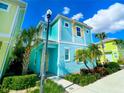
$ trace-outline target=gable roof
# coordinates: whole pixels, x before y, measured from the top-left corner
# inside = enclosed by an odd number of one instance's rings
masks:
[[[112,41],[119,40],[116,38],[107,38],[103,40],[104,43]],[[94,44],[99,44],[101,42],[97,42]]]
[[[72,19],[60,14],[58,14],[53,20],[51,23],[52,24],[53,23],[60,18],[62,18],[72,22],[73,21],[74,21],[78,24],[85,26],[87,28],[92,29],[92,27],[91,27],[86,24],[82,22],[77,21],[73,19]]]
[[[62,18],[67,20],[71,22],[74,21],[73,19],[67,17],[60,14],[58,14],[52,21],[50,24],[52,25],[53,24],[60,18]],[[92,27],[91,27],[86,24],[82,22],[76,21],[75,19],[75,24],[76,23],[80,25],[84,26],[89,29],[92,29]],[[40,21],[39,24],[46,24],[46,22],[42,21]]]

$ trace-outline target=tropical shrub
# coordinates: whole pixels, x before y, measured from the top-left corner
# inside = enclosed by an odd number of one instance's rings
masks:
[[[95,72],[100,74],[102,76],[108,75],[108,73],[104,67],[96,67],[94,70]]]
[[[30,75],[16,76],[5,77],[3,80],[2,85],[4,88],[14,90],[19,90],[31,87],[34,87],[36,85],[36,81],[38,80],[36,75],[34,74],[32,74]]]
[[[105,68],[108,68],[112,70],[112,72],[116,72],[116,71],[120,70],[120,67],[118,63],[114,62],[110,62],[106,64],[105,63]]]
[[[80,69],[80,73],[81,75],[85,75],[89,73],[90,73],[90,71],[86,69]]]
[[[93,74],[96,76],[96,79],[100,79],[101,78],[101,74],[97,73]]]
[[[124,65],[124,57],[120,57],[122,58],[119,58],[118,63],[122,65]]]
[[[7,89],[4,87],[0,85],[0,93],[9,93],[9,89]]]
[[[65,79],[70,81],[76,84],[80,83],[79,82],[80,77],[81,79],[81,75],[79,74],[69,74],[71,75],[67,75],[65,78]]]
[[[53,81],[50,80],[50,79],[46,79],[48,80],[45,80],[44,93],[65,93],[65,89],[61,86],[57,84]],[[38,81],[37,84],[38,88],[37,88],[34,90],[29,93],[39,93],[40,90],[39,85],[40,85],[40,81]]]
[[[106,72],[106,73],[111,74],[113,73],[112,69],[108,68],[105,68]]]
[[[78,84],[82,86],[84,86],[94,82],[95,81],[100,78],[100,74],[96,73],[98,74],[93,74],[89,73],[86,75],[85,73],[84,75],[76,74],[67,75],[65,78],[65,79],[70,81],[76,84]]]
[[[28,93],[39,93],[40,92],[40,88],[38,88],[34,90]]]

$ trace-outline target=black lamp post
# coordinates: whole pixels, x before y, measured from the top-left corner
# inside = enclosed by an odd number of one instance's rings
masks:
[[[42,57],[41,68],[40,74],[41,76],[41,80],[40,83],[41,81],[40,86],[40,93],[44,93],[44,83],[46,71],[46,66],[47,56],[48,48],[47,50],[48,45],[48,41],[49,31],[49,25],[52,12],[50,9],[48,9],[46,14],[48,15],[46,15],[47,19],[47,25],[46,38],[45,44],[43,48],[44,49],[42,53]]]

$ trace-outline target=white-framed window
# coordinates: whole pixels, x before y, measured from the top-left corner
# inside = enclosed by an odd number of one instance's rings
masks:
[[[69,28],[69,24],[70,23],[66,22],[64,23],[64,27]]]
[[[66,61],[70,61],[70,49],[69,48],[65,48],[64,53],[64,60]]]
[[[8,12],[10,7],[11,6],[7,3],[0,1],[0,9],[1,11],[5,11]]]
[[[77,26],[76,28],[77,34],[77,36],[81,36],[81,28]]]

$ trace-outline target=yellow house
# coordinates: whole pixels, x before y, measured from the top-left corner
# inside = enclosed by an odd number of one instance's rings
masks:
[[[104,62],[104,59],[109,62],[118,62],[119,59],[123,57],[124,57],[124,45],[117,44],[117,40],[119,39],[113,38],[108,38],[104,40],[103,41],[104,45],[103,45],[105,53],[105,57],[102,55],[100,59],[100,62]],[[100,42],[96,43],[99,45],[99,49],[102,51],[103,51],[102,48],[102,46]]]
[[[23,22],[26,9],[26,3],[20,0],[0,0],[0,80],[1,78],[2,77],[4,72],[5,72],[6,66],[7,68],[9,58],[12,52],[13,47],[17,37],[20,32],[21,28]]]

